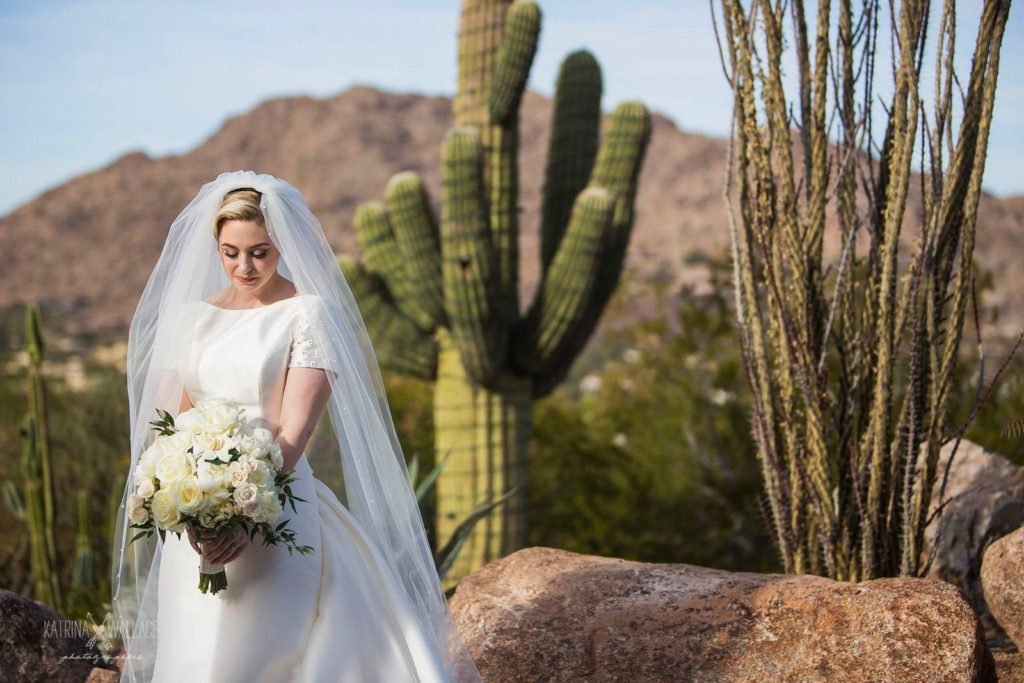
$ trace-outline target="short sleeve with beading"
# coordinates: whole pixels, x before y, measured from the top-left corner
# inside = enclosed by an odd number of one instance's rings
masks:
[[[293,331],[289,363],[287,367],[307,367],[327,369],[329,365],[324,353],[317,345],[313,329],[314,320],[308,313],[304,312],[298,316]]]

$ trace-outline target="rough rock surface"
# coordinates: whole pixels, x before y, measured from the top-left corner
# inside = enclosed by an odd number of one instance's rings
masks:
[[[984,554],[981,574],[981,579],[986,600],[990,606],[992,615],[1019,649],[1024,649],[1024,527],[990,544]]]
[[[85,682],[86,683],[117,683],[120,679],[120,671],[98,668],[93,668]]]
[[[977,617],[958,588],[946,582],[923,578],[884,578],[852,585],[821,577],[731,572],[686,564],[650,564],[537,547],[521,550],[488,564],[464,579],[449,603],[470,652],[488,683],[543,681],[878,681],[995,681],[994,662]]]
[[[934,521],[925,530],[925,558],[934,546],[936,554],[927,576],[953,583],[962,589],[971,605],[979,615],[988,637],[997,641],[1005,635],[987,605],[980,577],[983,553],[991,543],[1024,526],[1024,470],[1003,457],[967,440],[962,440],[954,458],[942,500],[949,501],[938,523]],[[953,441],[941,449],[938,469],[939,477],[933,488],[931,511],[938,505],[941,476],[952,452]],[[936,541],[941,526],[941,537]]]
[[[87,680],[94,668],[107,668],[99,651],[89,642],[90,636],[78,622],[70,620],[46,605],[6,590],[0,590],[0,680],[27,683],[37,681],[49,683],[71,682],[80,683]]]

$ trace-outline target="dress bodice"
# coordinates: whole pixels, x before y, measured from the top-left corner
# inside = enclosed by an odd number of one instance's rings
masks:
[[[204,301],[192,302],[192,338],[183,375],[184,387],[194,405],[207,398],[225,398],[237,401],[248,418],[261,418],[265,426],[273,431],[278,427],[287,367],[322,367],[310,330],[309,305],[315,295],[301,294],[266,305],[250,309],[224,309]]]

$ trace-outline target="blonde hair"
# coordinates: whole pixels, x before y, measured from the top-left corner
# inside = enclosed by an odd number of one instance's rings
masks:
[[[249,220],[254,221],[265,227],[265,219],[260,207],[261,193],[251,188],[241,188],[231,191],[224,195],[219,209],[216,215],[214,226],[214,237],[218,242],[223,224],[230,220]]]

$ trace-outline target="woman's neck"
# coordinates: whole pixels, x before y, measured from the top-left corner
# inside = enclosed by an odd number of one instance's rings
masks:
[[[271,281],[259,292],[255,294],[243,291],[233,285],[227,295],[226,300],[221,304],[231,308],[250,308],[267,305],[288,297],[293,296],[296,292],[292,283],[275,273]]]

